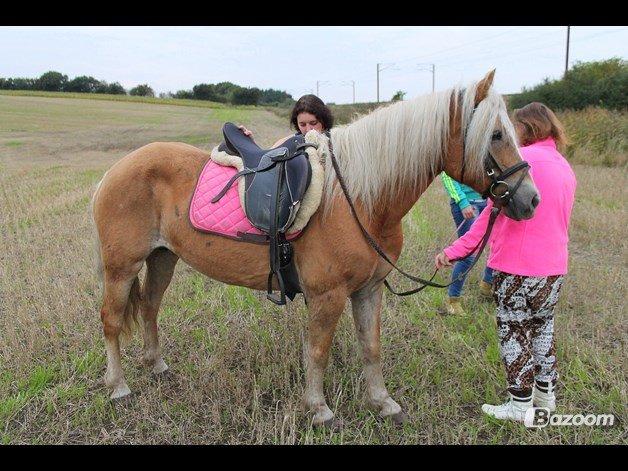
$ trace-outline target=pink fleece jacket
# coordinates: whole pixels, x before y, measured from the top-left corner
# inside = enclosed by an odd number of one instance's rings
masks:
[[[526,276],[546,276],[567,274],[568,261],[568,228],[573,205],[576,186],[576,177],[567,160],[557,151],[555,142],[551,137],[520,149],[522,158],[530,164],[530,174],[540,194],[540,202],[533,217],[528,220],[516,221],[505,216],[503,212],[498,215],[489,240],[490,254],[486,265],[490,268],[511,274]],[[485,232],[493,203],[490,199],[487,205],[466,234],[444,250],[449,259],[464,257],[475,247]]]

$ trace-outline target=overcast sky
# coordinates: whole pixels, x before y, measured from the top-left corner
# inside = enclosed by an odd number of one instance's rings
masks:
[[[57,70],[70,76],[89,75],[110,82],[119,81],[126,89],[147,82],[157,93],[191,88],[194,84],[230,81],[240,85],[285,90],[295,98],[307,93],[315,93],[319,81],[319,96],[326,102],[347,103],[352,101],[351,81],[355,82],[356,102],[376,101],[376,64],[381,62],[383,70],[380,74],[380,98],[387,101],[398,89],[406,92],[408,98],[432,91],[431,63],[435,64],[436,90],[477,79],[493,67],[497,69],[495,85],[500,93],[520,92],[523,86],[533,86],[546,77],[559,78],[565,69],[566,27],[523,27],[358,27],[257,27],[0,27],[0,77],[36,77],[49,70]],[[617,56],[625,59],[628,55],[628,27],[578,27],[571,27],[569,62],[599,60]]]

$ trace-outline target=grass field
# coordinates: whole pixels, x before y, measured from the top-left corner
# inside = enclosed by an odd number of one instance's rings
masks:
[[[559,413],[614,413],[615,427],[552,427],[531,431],[521,425],[488,420],[480,411],[481,403],[504,398],[504,374],[499,358],[493,306],[478,297],[478,269],[470,277],[464,302],[469,314],[462,317],[444,316],[437,311],[446,293],[432,288],[407,299],[386,295],[382,326],[384,376],[391,394],[412,417],[402,429],[380,421],[367,408],[358,350],[349,311],[342,317],[333,346],[325,386],[328,404],[345,423],[339,431],[312,430],[299,406],[305,380],[301,360],[301,344],[307,312],[301,297],[285,310],[266,301],[263,294],[211,281],[180,262],[163,304],[160,319],[162,348],[174,375],[169,380],[154,380],[140,365],[141,340],[137,335],[123,353],[123,366],[135,399],[126,405],[113,405],[102,382],[105,366],[98,285],[93,268],[89,202],[93,186],[109,166],[131,150],[154,140],[179,140],[208,150],[219,141],[223,121],[245,122],[265,146],[289,131],[286,121],[265,110],[200,107],[1,94],[0,107],[0,444],[70,443],[387,443],[398,444],[475,443],[626,443],[628,418],[626,282],[627,254],[625,238],[627,176],[625,167],[574,165],[579,183],[571,230],[570,269],[557,310],[556,331],[560,375]],[[406,240],[400,264],[414,272],[430,273],[434,251],[444,246],[454,230],[446,196],[437,180],[404,221]]]

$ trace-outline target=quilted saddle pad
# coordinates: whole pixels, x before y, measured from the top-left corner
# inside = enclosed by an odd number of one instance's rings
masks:
[[[192,197],[189,213],[190,222],[195,229],[202,231],[240,240],[246,240],[247,235],[262,236],[266,235],[250,223],[242,207],[239,195],[238,184],[234,183],[223,197],[217,203],[212,203],[211,199],[218,194],[229,180],[238,170],[234,167],[219,165],[210,158],[202,170]],[[300,231],[288,234],[287,239],[292,240],[300,234]]]

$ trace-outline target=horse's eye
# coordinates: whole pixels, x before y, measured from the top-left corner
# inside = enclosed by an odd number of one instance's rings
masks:
[[[502,139],[502,132],[498,130],[499,131],[494,131],[492,135],[492,141],[497,141]]]

